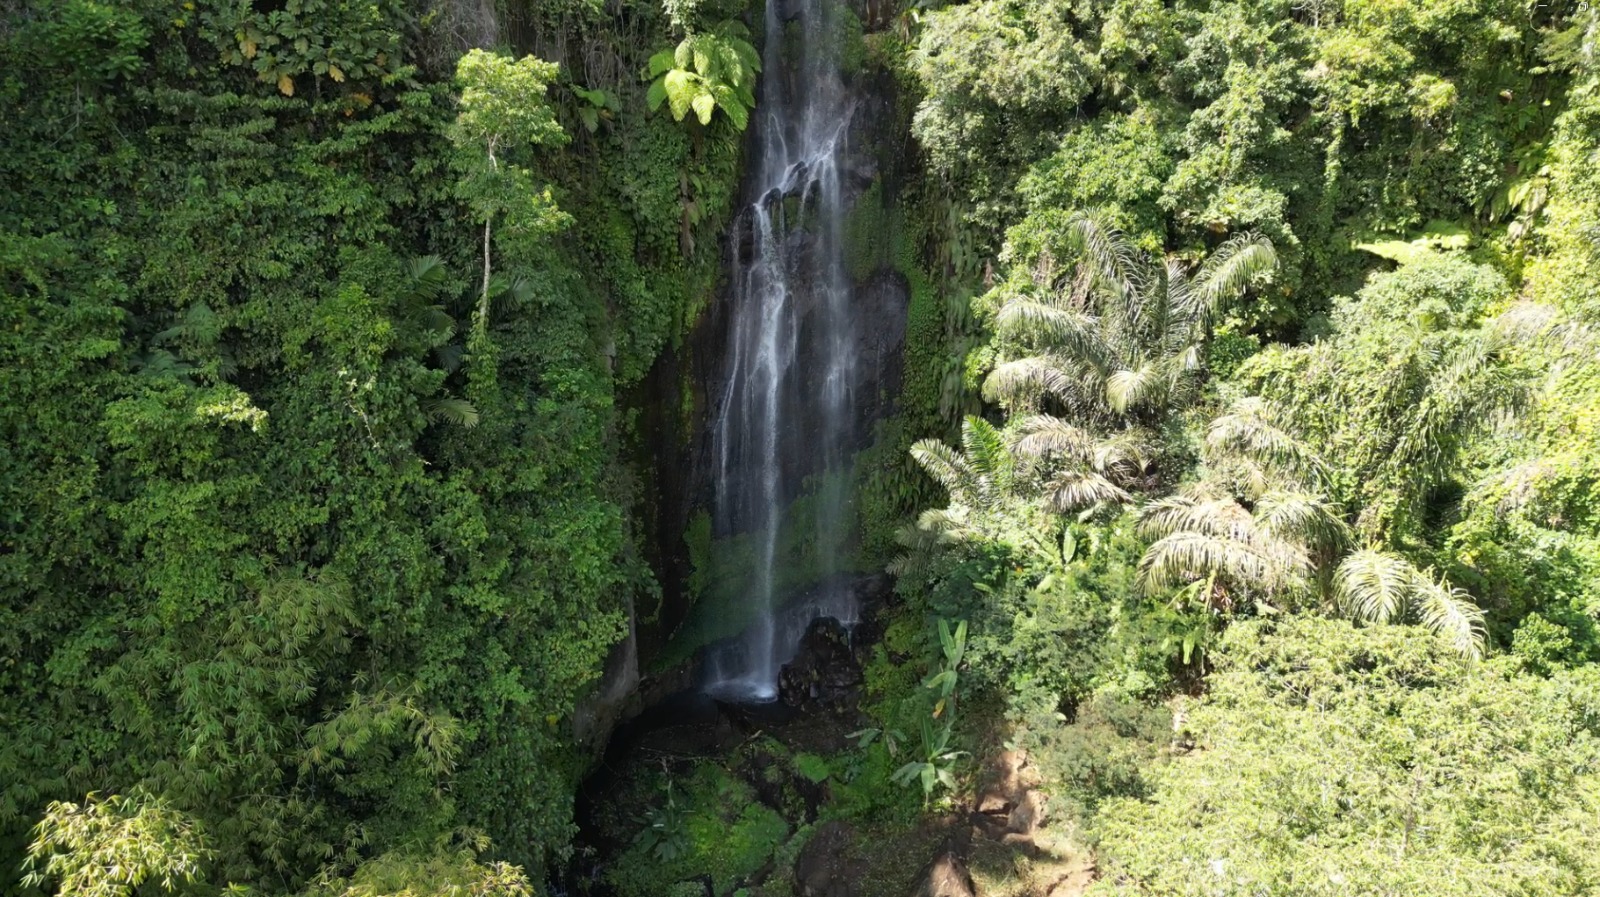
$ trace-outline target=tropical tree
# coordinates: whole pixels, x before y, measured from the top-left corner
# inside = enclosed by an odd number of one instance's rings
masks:
[[[547,99],[548,85],[555,79],[560,66],[529,55],[518,60],[474,48],[457,63],[457,80],[461,88],[460,110],[450,135],[458,150],[456,162],[462,177],[457,189],[482,221],[482,279],[475,325],[480,335],[488,326],[490,301],[495,294],[492,261],[493,223],[498,218],[504,218],[508,235],[532,239],[554,232],[570,220],[557,207],[549,188],[540,185],[530,169],[510,153],[536,146],[559,145],[567,139]]]
[[[902,573],[917,565],[918,559],[943,546],[998,537],[1003,529],[998,519],[1006,507],[1016,501],[1018,483],[1016,462],[1002,434],[990,422],[971,415],[964,421],[960,448],[953,448],[936,439],[921,440],[910,449],[913,459],[949,493],[948,507],[923,511],[914,526],[901,530],[900,539],[912,552],[891,565],[891,572]]]
[[[33,888],[52,883],[57,893],[79,897],[128,897],[152,883],[168,894],[203,878],[204,869],[212,856],[199,825],[164,800],[140,790],[129,794],[101,797],[91,793],[82,805],[52,801],[35,829],[35,838],[28,848],[23,885]]]
[[[760,56],[750,42],[748,30],[738,20],[728,20],[710,30],[688,33],[674,50],[663,50],[650,58],[646,77],[652,80],[647,96],[648,107],[654,112],[666,103],[676,121],[683,121],[692,110],[701,126],[709,126],[716,111],[720,109],[737,130],[743,131],[748,125],[750,111],[755,105],[754,91],[756,76],[761,70]]]
[[[1334,578],[1335,595],[1339,609],[1352,619],[1371,622],[1390,623],[1414,622],[1446,637],[1459,653],[1480,658],[1484,649],[1484,614],[1465,591],[1448,583],[1443,577],[1426,574],[1398,555],[1369,548],[1351,553],[1339,566]]]
[[[1340,300],[1334,311],[1332,335],[1305,347],[1267,350],[1240,369],[1245,385],[1284,409],[1278,422],[1291,427],[1338,465],[1327,485],[1338,503],[1357,512],[1356,526],[1368,541],[1392,544],[1418,532],[1431,499],[1462,470],[1465,449],[1523,407],[1531,394],[1528,372],[1517,360],[1531,338],[1562,339],[1552,324],[1523,306],[1481,324],[1483,311],[1504,297],[1507,285],[1496,271],[1455,256],[1439,255],[1407,263],[1398,270],[1373,277],[1353,300]]]
[[[1358,621],[1385,623],[1416,622],[1444,636],[1462,655],[1481,656],[1484,644],[1482,612],[1464,591],[1419,570],[1401,556],[1371,548],[1351,552],[1352,531],[1338,509],[1320,490],[1329,466],[1285,427],[1286,410],[1256,396],[1241,400],[1211,423],[1206,440],[1207,478],[1176,495],[1149,503],[1140,512],[1139,533],[1153,541],[1140,564],[1140,584],[1153,595],[1186,585],[1197,599],[1216,610],[1231,610],[1245,597],[1261,602],[1305,596]]]
[[[1317,495],[1283,490],[1269,491],[1248,506],[1211,484],[1202,483],[1179,494],[1151,502],[1140,511],[1139,533],[1153,542],[1139,565],[1139,580],[1148,593],[1159,594],[1181,585],[1194,584],[1197,599],[1216,610],[1231,610],[1245,597],[1261,603],[1277,596],[1292,596],[1313,591],[1318,557],[1334,552],[1346,540],[1346,528],[1332,507]]]
[[[1037,408],[1047,401],[1079,418],[1113,423],[1155,419],[1190,396],[1203,363],[1203,348],[1216,313],[1277,264],[1271,243],[1254,233],[1235,236],[1216,250],[1192,272],[1183,259],[1152,260],[1095,213],[1076,213],[1068,219],[1058,246],[1044,252],[1020,282],[1002,288],[996,324],[1001,343],[1014,357],[997,366],[984,385],[985,396],[1010,408]],[[1057,253],[1067,254],[1065,271],[1058,270]]]
[[[900,541],[912,551],[890,567],[899,574],[918,567],[932,551],[949,545],[987,541],[1004,542],[1054,566],[1062,562],[1059,524],[1044,518],[1073,513],[1083,520],[1134,501],[1129,489],[1148,479],[1147,447],[1128,436],[1099,439],[1048,414],[1024,418],[1004,431],[978,416],[965,419],[960,449],[934,439],[921,440],[911,449],[914,460],[949,492],[948,507],[924,511],[914,526],[901,531]]]

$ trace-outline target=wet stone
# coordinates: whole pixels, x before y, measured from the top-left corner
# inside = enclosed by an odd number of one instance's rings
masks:
[[[781,670],[779,678],[779,698],[788,706],[801,710],[848,711],[856,705],[863,679],[862,671],[853,651],[850,632],[837,621],[829,618],[822,618],[812,622],[801,642],[800,648],[794,659]]]

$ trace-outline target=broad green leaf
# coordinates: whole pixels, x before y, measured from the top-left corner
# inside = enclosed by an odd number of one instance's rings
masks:
[[[653,79],[675,67],[675,57],[673,52],[664,50],[655,54],[650,58],[647,70],[647,78]]]

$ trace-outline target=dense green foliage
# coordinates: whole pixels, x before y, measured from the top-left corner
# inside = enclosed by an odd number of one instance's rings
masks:
[[[892,561],[898,590],[864,674],[860,727],[809,753],[755,737],[715,760],[633,768],[596,822],[617,853],[598,880],[621,894],[785,894],[805,841],[826,822],[848,820],[886,864],[971,794],[981,762],[1009,746],[1027,751],[1066,836],[1098,853],[1102,894],[1579,894],[1600,891],[1600,682],[1600,173],[1600,18],[1587,4],[1474,0],[977,0],[867,5],[841,18],[842,66],[900,106],[846,226],[852,275],[902,281],[910,294],[902,394],[848,477],[863,531],[834,533],[855,567]],[[693,329],[714,292],[761,64],[748,27],[762,12],[736,0],[456,2],[309,0],[0,0],[0,754],[0,865],[8,891],[118,897],[160,892],[525,897],[569,851],[583,702],[634,609],[655,606],[628,394]],[[742,580],[739,539],[713,564],[708,517],[677,535],[697,561],[687,588],[710,616],[681,646],[732,633]],[[783,545],[785,587],[815,580],[805,546]],[[902,887],[869,868],[864,893]]]
[[[1600,682],[1593,667],[1545,679],[1520,672],[1515,663],[1465,664],[1423,633],[1399,627],[1355,628],[1333,621],[1297,618],[1275,627],[1243,623],[1228,631],[1207,696],[1184,721],[1185,755],[1157,772],[1151,801],[1120,799],[1103,809],[1102,855],[1112,860],[1103,894],[1293,893],[1298,894],[1584,894],[1600,885],[1600,805]]]
[[[888,645],[929,669],[937,662],[935,627],[966,619],[972,634],[960,680],[969,717],[952,746],[981,750],[1004,717],[1008,743],[1029,749],[1077,840],[1098,846],[1106,894],[1588,893],[1596,887],[1592,814],[1597,603],[1593,401],[1596,196],[1587,163],[1600,144],[1593,111],[1595,17],[1586,7],[1467,2],[1017,3],[983,0],[931,13],[906,61],[926,92],[913,125],[933,174],[964,199],[956,238],[988,243],[998,264],[974,306],[988,342],[967,354],[968,379],[994,407],[966,421],[958,445],[926,440],[912,455],[949,497],[903,532],[897,616]],[[931,711],[912,685],[882,669],[875,715],[907,731]]]
[[[70,890],[123,893],[162,876],[290,893],[309,889],[377,894],[474,882],[473,893],[525,893],[521,872],[474,861],[485,842],[532,874],[567,848],[573,786],[584,762],[572,735],[574,708],[653,580],[637,553],[617,400],[686,329],[716,274],[716,241],[693,238],[720,225],[736,183],[737,141],[721,127],[695,139],[644,103],[649,47],[671,39],[661,8],[641,1],[612,16],[592,2],[548,2],[518,12],[572,45],[557,61],[463,47],[493,4],[46,1],[0,4],[0,366],[0,504],[0,726],[0,881],[18,871],[29,829],[52,807],[36,851],[39,882]],[[141,837],[204,845],[99,880],[74,851],[150,852]]]

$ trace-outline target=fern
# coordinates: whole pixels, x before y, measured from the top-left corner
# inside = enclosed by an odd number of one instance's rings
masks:
[[[469,402],[459,398],[446,397],[427,399],[423,406],[424,412],[430,422],[444,421],[469,429],[475,428],[480,423],[480,415],[476,407]]]

